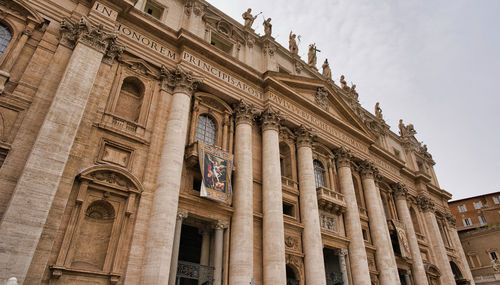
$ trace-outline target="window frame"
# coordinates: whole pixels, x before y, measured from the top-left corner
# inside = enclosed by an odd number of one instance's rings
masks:
[[[481,201],[475,201],[477,202],[473,202],[474,209],[481,209],[483,206]]]
[[[212,116],[211,116],[207,113],[202,113],[198,115],[196,123],[195,136],[195,141],[199,141],[212,146],[217,146],[218,144],[218,123],[216,119]],[[213,123],[213,137],[209,139],[213,140],[213,143],[207,142],[207,122],[209,122]],[[203,132],[203,138],[199,137],[199,133],[200,135],[202,134],[198,132],[202,129],[200,129],[200,118],[208,118],[204,121]]]
[[[323,164],[320,160],[316,159],[314,159],[313,162],[313,168],[315,180],[315,184],[316,188],[322,187],[326,188],[327,186],[325,176],[325,168]],[[319,182],[323,182],[321,186]],[[319,172],[320,170],[321,172],[321,173]],[[317,180],[320,179],[320,181]]]
[[[459,205],[457,206],[458,210],[460,213],[467,212],[467,208],[465,204],[461,204],[463,205]]]
[[[472,226],[472,222],[470,218],[464,218],[463,221],[464,226],[467,227]]]

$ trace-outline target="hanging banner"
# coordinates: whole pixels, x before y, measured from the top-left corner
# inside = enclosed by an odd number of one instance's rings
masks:
[[[407,238],[406,232],[403,224],[395,220],[391,220],[393,222],[397,235],[402,258],[411,258],[411,254],[408,241]]]
[[[198,141],[198,149],[199,163],[202,176],[202,180],[200,192],[200,196],[229,205],[232,205],[232,198],[231,177],[233,165],[233,156],[230,154],[222,150]]]

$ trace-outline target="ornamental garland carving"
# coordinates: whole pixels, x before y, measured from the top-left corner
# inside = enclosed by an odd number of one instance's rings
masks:
[[[262,128],[263,131],[270,129],[274,130],[279,131],[280,122],[282,119],[282,117],[279,111],[274,111],[271,107],[267,107],[261,114]]]
[[[74,48],[77,42],[81,42],[88,46],[93,48],[100,52],[105,53],[107,57],[114,58],[123,51],[124,47],[116,43],[118,33],[106,30],[105,29],[102,24],[97,25],[90,22],[89,18],[82,16],[77,24],[70,19],[65,17],[61,22],[61,26],[60,30],[61,36],[61,44],[62,44],[70,48]]]
[[[239,123],[244,123],[252,125],[253,121],[254,121],[255,113],[253,105],[251,104],[246,103],[245,101],[241,99],[238,103],[233,106],[235,117],[236,125],[241,124]]]
[[[328,92],[325,88],[321,87],[319,87],[314,95],[315,102],[322,108],[327,111],[329,110],[328,99]]]
[[[345,148],[345,147],[341,147],[335,151],[336,162],[338,167],[350,167],[350,164],[352,157],[351,151]]]
[[[174,91],[181,92],[191,95],[198,87],[203,81],[203,79],[194,75],[193,72],[185,70],[181,65],[177,65],[176,69],[171,71],[164,66],[161,67],[162,88],[169,89]]]
[[[294,131],[297,137],[297,147],[307,147],[311,148],[314,136],[312,133],[312,129],[307,127],[303,125],[302,125]]]

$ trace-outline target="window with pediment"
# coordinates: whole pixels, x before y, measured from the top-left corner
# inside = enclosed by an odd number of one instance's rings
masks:
[[[60,280],[61,284],[82,284],[77,282],[100,283],[106,278],[111,284],[116,284],[124,273],[123,261],[127,260],[128,253],[125,249],[129,247],[135,216],[139,203],[139,199],[142,192],[142,187],[138,180],[125,170],[116,166],[106,165],[92,167],[82,172],[75,181],[68,206],[65,212],[66,225],[56,263],[51,266],[52,278]]]
[[[0,24],[0,57],[1,57],[9,44],[12,38],[12,34],[8,27],[5,25],[1,23]]]
[[[217,135],[217,126],[215,120],[208,115],[207,114],[203,114],[198,117],[198,120],[196,130],[196,140],[214,146],[216,145]]]

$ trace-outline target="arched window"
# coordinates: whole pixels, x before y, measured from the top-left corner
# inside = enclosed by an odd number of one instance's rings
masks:
[[[325,177],[325,171],[323,165],[318,160],[314,160],[313,162],[316,187],[325,187],[325,180],[324,175]]]
[[[200,115],[198,118],[197,128],[196,133],[196,140],[200,141],[213,146],[216,142],[217,129],[215,121],[210,117],[207,115]]]
[[[6,48],[11,40],[12,36],[12,35],[9,29],[4,25],[0,23],[0,56],[2,56]]]
[[[145,88],[143,83],[139,79],[135,77],[128,77],[124,79],[122,84],[118,100],[115,111],[116,115],[133,122],[138,122],[142,105],[143,96]]]

